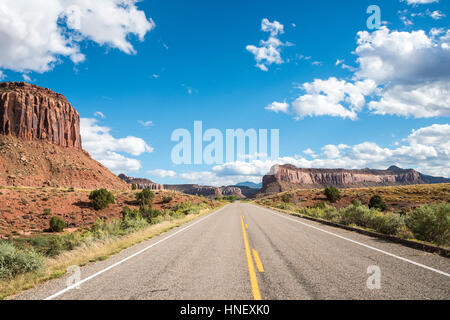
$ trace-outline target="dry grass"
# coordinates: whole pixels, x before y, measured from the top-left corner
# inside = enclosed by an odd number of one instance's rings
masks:
[[[206,209],[197,215],[192,214],[188,215],[183,218],[170,221],[165,221],[159,224],[153,225],[143,230],[138,231],[126,236],[118,238],[109,238],[106,240],[98,241],[88,245],[84,244],[74,250],[64,252],[54,258],[47,258],[44,271],[19,275],[12,279],[8,280],[0,280],[0,299],[10,298],[24,290],[30,289],[43,282],[64,276],[68,267],[74,265],[83,266],[90,262],[107,259],[112,255],[116,254],[127,248],[159,235],[181,225],[219,209],[219,208],[213,209]]]

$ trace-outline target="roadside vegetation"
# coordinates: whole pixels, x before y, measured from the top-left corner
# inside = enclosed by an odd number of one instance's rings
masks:
[[[136,194],[136,200],[140,206],[137,210],[126,206],[122,207],[121,218],[107,220],[100,218],[90,227],[67,233],[62,233],[67,224],[59,217],[51,217],[47,233],[30,236],[12,238],[0,240],[0,300],[21,290],[31,287],[35,284],[52,278],[64,275],[67,267],[71,265],[78,265],[97,260],[103,260],[125,248],[147,239],[193,219],[217,206],[208,201],[204,201],[194,204],[188,201],[175,204],[169,209],[160,210],[153,208],[154,193],[149,190],[144,190]],[[105,189],[100,189],[92,192],[90,198],[92,208],[106,208],[114,199],[111,193]],[[165,203],[172,202],[167,197]]]
[[[232,203],[236,201],[237,199],[238,198],[234,195],[227,195],[229,196],[216,197],[215,199],[219,201],[223,201],[232,202]]]
[[[340,199],[340,191],[335,188],[328,188],[322,191],[328,200],[319,202],[312,206],[303,206],[301,198],[295,197],[288,192],[275,197],[273,196],[257,200],[256,203],[266,206],[285,210],[295,214],[302,215],[329,221],[348,226],[352,226],[371,230],[383,234],[411,240],[418,240],[445,247],[450,246],[450,203],[446,202],[428,204],[399,213],[396,213],[387,211],[387,206],[383,198],[379,195],[372,196],[367,207],[357,199],[353,199],[350,205],[340,208],[331,205]]]

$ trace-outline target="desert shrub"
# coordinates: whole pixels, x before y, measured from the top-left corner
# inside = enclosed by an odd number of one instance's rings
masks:
[[[369,208],[373,208],[378,209],[382,211],[385,211],[387,208],[387,206],[382,197],[378,195],[375,195],[370,199],[369,204]]]
[[[333,203],[339,201],[341,198],[340,190],[335,187],[329,187],[325,189],[324,192],[328,200],[329,201]]]
[[[137,189],[137,185],[134,183],[132,183],[131,188],[132,186],[132,190],[136,190]]]
[[[162,199],[162,203],[166,204],[171,202],[173,199],[173,197],[169,196],[164,196]]]
[[[127,231],[127,232],[140,230],[145,228],[149,226],[149,225],[148,221],[144,218],[142,217],[138,217],[140,218],[132,219],[126,219],[122,220],[121,227],[123,230]]]
[[[353,199],[351,203],[353,206],[361,206],[362,204],[359,200],[355,199]]]
[[[43,261],[42,257],[33,250],[26,249],[20,249],[16,247],[11,243],[6,241],[0,241],[0,278],[10,278],[18,274],[35,271],[40,269],[43,265]]]
[[[405,223],[417,239],[425,241],[429,241],[441,245],[450,245],[450,203],[442,203],[440,204],[425,205],[411,211],[405,218]]]
[[[404,225],[402,219],[395,215],[390,213],[382,214],[384,213],[378,213],[372,221],[370,227],[380,233],[388,235],[394,235],[398,233],[400,226]]]
[[[155,219],[159,216],[162,215],[162,212],[156,209],[154,209],[150,206],[146,207],[145,206],[141,206],[139,210],[140,216],[145,219],[150,223],[154,223]]]
[[[144,190],[136,194],[136,199],[139,205],[142,206],[146,206],[151,205],[154,199],[154,194],[151,190],[147,189],[144,189]]]
[[[51,213],[51,209],[47,208],[43,210],[43,214],[46,215],[50,215]]]
[[[318,202],[314,207],[314,208],[325,209],[326,205],[326,203],[324,202]]]
[[[176,211],[183,211],[188,209],[193,206],[191,202],[183,202],[178,204],[174,207],[175,212]]]
[[[368,209],[367,207],[350,205],[350,206],[341,211],[341,217],[340,222],[346,225],[350,225],[354,224],[363,227],[370,227],[372,221],[377,213],[376,209]]]
[[[102,188],[102,189],[92,191],[90,195],[89,194],[89,198],[91,201],[91,206],[96,210],[100,210],[108,207],[109,204],[113,204],[115,202],[114,195],[106,189]]]
[[[383,234],[392,235],[396,234],[398,230],[402,224],[402,220],[399,216],[389,213],[384,214],[381,212],[373,208],[372,209],[362,206],[351,205],[345,209],[341,210],[340,222],[347,225],[355,225],[363,227],[372,229],[378,232]]]
[[[283,202],[286,203],[290,203],[291,201],[290,196],[287,194],[283,194],[281,197]]]
[[[127,206],[126,206],[122,209],[121,216],[122,214],[122,219],[135,219],[139,217],[141,217],[141,213],[137,210],[135,209],[133,210],[131,209]]]
[[[56,216],[55,216],[50,219],[49,228],[49,230],[52,232],[62,232],[66,226],[66,223],[60,218]]]

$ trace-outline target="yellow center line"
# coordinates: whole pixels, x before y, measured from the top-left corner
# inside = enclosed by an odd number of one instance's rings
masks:
[[[254,299],[255,300],[262,300],[259,288],[256,274],[250,249],[248,241],[244,223],[243,216],[241,216],[241,220],[243,236],[244,240],[246,255],[248,265],[250,280],[251,287]]]
[[[252,249],[253,255],[255,260],[256,266],[259,272],[262,273],[264,272],[264,269],[258,253],[255,249]]]

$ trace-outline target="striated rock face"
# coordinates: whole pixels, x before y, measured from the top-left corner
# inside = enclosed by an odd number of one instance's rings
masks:
[[[54,92],[49,89],[43,88],[23,82],[6,82],[0,84],[0,134],[8,135],[12,135],[27,141],[40,140],[44,140],[56,145],[78,149],[82,148],[80,132],[80,117],[76,110],[71,106],[63,95]]]
[[[282,166],[274,166],[269,174],[263,177],[263,187],[260,193],[275,193],[298,188],[321,188],[329,186],[334,186],[343,188],[358,187],[383,186],[406,185],[433,183],[445,183],[450,181],[450,179],[442,178],[437,178],[424,175],[412,169],[403,169],[393,166],[386,170],[376,170],[366,169],[358,170],[336,169],[306,169],[298,168],[292,165],[284,165]]]
[[[160,184],[158,184],[148,179],[142,178],[136,178],[127,176],[124,174],[120,174],[118,177],[124,181],[129,184],[136,184],[138,190],[143,190],[141,189],[160,190],[164,190],[164,186]]]

